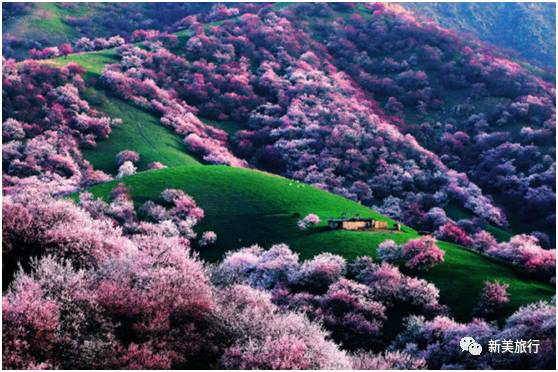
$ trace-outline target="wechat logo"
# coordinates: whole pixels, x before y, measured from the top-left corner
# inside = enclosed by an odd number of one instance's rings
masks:
[[[472,355],[477,356],[481,354],[482,352],[482,346],[478,343],[471,337],[462,337],[460,341],[460,346],[462,350],[463,351],[467,351]]]

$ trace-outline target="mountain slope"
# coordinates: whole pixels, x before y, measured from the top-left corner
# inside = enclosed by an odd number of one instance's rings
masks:
[[[94,149],[83,151],[83,155],[96,168],[112,174],[117,172],[115,157],[117,153],[123,150],[130,150],[138,152],[141,156],[140,162],[136,165],[139,171],[145,170],[147,165],[152,162],[159,162],[167,166],[190,165],[199,165],[198,161],[187,153],[183,143],[178,136],[162,126],[157,118],[148,112],[132,105],[116,97],[109,96],[101,90],[90,88],[84,93],[84,98],[96,109],[111,117],[122,119],[122,124],[113,128],[108,140],[100,141]]]
[[[58,4],[50,3],[44,3],[40,4],[29,4],[20,10],[11,9],[8,5],[3,6],[3,41],[11,36],[21,40],[21,42],[15,43],[14,47],[6,51],[13,56],[22,57],[27,54],[27,50],[37,46],[43,43],[47,45],[55,45],[75,39],[79,36],[79,32],[75,28],[64,23],[63,18],[70,15],[77,16],[84,16],[90,13],[87,5],[77,5],[69,10],[64,8]]]
[[[158,118],[146,110],[137,107],[123,100],[96,86],[95,82],[107,64],[119,62],[119,58],[113,49],[99,51],[73,54],[67,56],[45,60],[44,63],[58,67],[63,67],[72,62],[76,63],[85,69],[85,82],[88,87],[84,93],[84,98],[96,109],[111,117],[122,119],[122,124],[113,129],[108,139],[99,142],[95,148],[83,151],[84,157],[97,169],[114,174],[118,171],[115,162],[115,155],[122,150],[130,150],[138,152],[142,157],[137,165],[139,171],[144,170],[147,164],[153,162],[160,162],[166,166],[189,165],[200,164],[195,158],[188,154],[179,136],[161,125]]]
[[[3,35],[4,57],[26,58],[30,49],[35,48],[40,49],[57,45],[68,42],[72,43],[81,37],[93,38],[114,36],[116,34],[127,37],[134,31],[141,28],[164,29],[180,19],[193,13],[202,13],[208,11],[211,7],[206,4],[192,3],[111,3],[3,3]]]
[[[521,58],[526,59],[541,66],[553,69],[556,64],[555,56],[556,50],[555,18],[556,8],[555,3],[520,3],[516,2],[504,3],[443,3],[406,3],[402,5],[420,15],[434,20],[445,27],[459,31],[470,33],[482,40],[511,51],[515,51]]]
[[[107,49],[103,50],[90,52],[76,53],[67,56],[54,58],[53,59],[45,60],[44,62],[61,68],[71,62],[77,63],[86,70],[86,77],[92,77],[97,78],[100,76],[105,65],[118,62],[119,60],[117,53],[112,49]]]
[[[190,168],[170,169],[162,172],[148,172],[127,179],[141,202],[154,197],[163,189],[169,187],[185,188],[209,214],[202,228],[215,230],[219,236],[217,246],[202,254],[209,259],[217,259],[224,251],[257,242],[265,246],[284,241],[290,244],[305,257],[310,257],[324,250],[328,250],[352,257],[364,254],[374,255],[374,248],[382,241],[388,238],[403,241],[418,236],[411,230],[402,234],[376,234],[340,231],[330,231],[313,234],[303,233],[296,229],[296,220],[306,213],[317,213],[324,219],[348,212],[369,215],[371,210],[349,201],[335,197],[336,203],[310,203],[311,197],[306,194],[297,201],[291,200],[290,192],[283,200],[268,200],[272,195],[275,199],[284,193],[285,184],[272,187],[249,177],[240,170],[227,170],[228,175],[215,176],[207,169],[218,169],[213,167],[196,170]],[[484,280],[495,279],[515,282],[511,289],[513,306],[540,298],[537,292],[546,293],[546,286],[519,279],[513,271],[454,245],[441,242],[441,246],[449,252],[446,257],[446,263],[425,276],[439,286],[448,303],[459,304],[464,294],[469,296],[468,307],[454,310],[458,316],[468,316]],[[154,124],[149,131],[156,129],[156,118],[141,111],[134,112],[134,107],[125,102],[111,98],[106,103],[101,102],[99,109],[115,116],[124,116],[125,124],[122,131],[115,130],[108,140],[99,142],[99,149],[84,154],[96,165],[111,172],[113,154],[125,148],[139,151],[145,161],[151,157],[143,152],[154,149],[153,158],[159,161],[157,151],[169,147],[163,142],[157,142],[154,146],[146,142],[139,147],[129,148],[141,133],[126,124],[137,121],[144,125]],[[113,51],[109,51],[76,54],[53,60],[56,65],[64,65],[72,60],[87,68],[88,77],[98,77],[105,64],[120,60]],[[229,121],[227,125],[231,133],[240,129],[246,124]],[[97,193],[104,194],[113,186],[115,182],[92,189]],[[448,280],[449,273],[459,273],[460,280],[456,282]],[[293,181],[289,188],[313,189]],[[95,102],[95,96],[103,93],[95,93],[88,97],[91,103]],[[266,208],[268,204],[281,206],[277,208]],[[222,208],[233,203],[226,211]],[[126,113],[133,115],[127,120]],[[217,126],[216,122],[207,122]],[[365,15],[370,16],[368,10]]]
[[[199,231],[212,230],[218,234],[216,245],[200,250],[201,257],[211,260],[219,259],[225,251],[257,243],[265,247],[282,242],[287,243],[305,259],[323,252],[332,252],[350,259],[363,255],[375,256],[377,245],[385,239],[393,239],[400,242],[417,237],[418,233],[407,227],[403,227],[404,232],[372,232],[332,231],[324,226],[327,219],[345,213],[350,216],[359,215],[387,221],[392,227],[394,222],[359,204],[304,184],[258,171],[220,166],[202,166],[198,167],[177,167],[154,171],[149,171],[125,178],[124,182],[130,189],[135,202],[138,206],[151,199],[156,200],[160,192],[167,188],[179,188],[194,197],[198,205],[204,209],[206,216],[199,227]],[[552,296],[553,288],[549,285],[524,278],[514,270],[453,244],[439,242],[440,247],[446,251],[445,262],[422,276],[433,283],[440,289],[442,302],[450,305],[457,319],[467,319],[478,299],[478,293],[486,280],[498,280],[509,284],[510,301],[501,316],[509,314],[518,306]],[[309,213],[317,213],[322,220],[320,226],[310,231],[301,231],[296,227],[297,220]],[[89,189],[94,195],[105,198],[118,181],[114,181]]]
[[[35,60],[3,59],[3,263],[6,343],[2,353],[10,368],[123,369],[135,368],[182,369],[203,368],[290,369],[380,368],[480,369],[551,368],[555,358],[555,252],[548,237],[555,237],[555,91],[552,79],[484,44],[414,15],[401,5],[386,3],[265,3],[176,5],[107,3],[83,4],[6,4],[8,26],[20,23],[21,40],[4,38],[6,57],[36,42],[43,46],[89,34],[93,38],[29,53]],[[475,358],[456,347],[464,334],[480,343],[511,338],[540,340],[539,355],[518,355],[509,359],[490,352]],[[369,217],[386,222],[387,228],[356,231],[329,229],[330,218]],[[321,217],[316,226],[300,229],[300,220],[312,213]],[[398,243],[391,260],[378,247],[390,239]],[[403,245],[426,234],[429,247]],[[429,271],[416,268],[417,261],[438,260]],[[119,170],[114,157],[123,150],[136,151],[119,156]]]
[[[198,109],[200,116],[217,119],[217,123],[235,123],[226,127],[239,155],[254,166],[308,182],[326,184],[336,192],[386,209],[385,198],[389,195],[398,198],[402,211],[415,202],[418,206],[417,214],[427,213],[433,206],[429,198],[417,197],[398,185],[386,191],[377,171],[383,165],[375,163],[374,158],[399,159],[401,151],[405,159],[385,167],[384,173],[422,172],[421,177],[430,177],[432,172],[449,173],[447,168],[467,174],[471,182],[465,192],[474,193],[477,186],[484,199],[467,195],[465,204],[458,207],[462,211],[475,209],[475,214],[502,227],[506,225],[498,207],[508,214],[512,232],[542,231],[552,238],[554,213],[548,206],[553,196],[552,93],[550,85],[513,62],[494,55],[478,41],[465,40],[458,35],[431,23],[422,23],[407,12],[396,7],[361,4],[355,7],[295,5],[287,7],[269,7],[269,13],[231,18],[224,21],[191,25],[189,35],[182,31],[179,45],[156,46],[148,42],[140,49],[130,45],[119,53],[136,62],[153,77],[159,76],[158,87]],[[109,50],[107,56],[80,54],[54,60],[58,65],[72,60],[89,67],[89,74],[99,74],[104,63],[116,61]],[[292,37],[274,40],[273,22]],[[134,67],[126,84],[140,86],[146,81],[135,78]],[[277,56],[277,45],[290,53],[287,61]],[[413,184],[412,193],[436,193]],[[115,66],[113,74],[126,74],[127,66]],[[364,200],[352,190],[363,187],[368,200]],[[411,166],[430,158],[433,164],[420,164],[420,171]],[[250,49],[256,47],[268,51],[262,57]],[[246,19],[260,22],[256,33]],[[279,68],[269,65],[267,58],[284,65]],[[412,218],[401,215],[393,216],[411,223]],[[244,33],[242,43],[235,39],[237,32]],[[390,183],[407,182],[391,176]],[[308,52],[299,47],[303,44],[310,45]],[[373,131],[377,128],[384,128],[380,136]],[[463,204],[461,200],[449,200],[451,204]],[[123,80],[112,89],[125,84]]]
[[[476,40],[469,40],[451,30],[442,28],[433,22],[425,22],[400,6],[375,4],[358,14],[344,10],[347,16],[338,18],[336,23],[331,22],[331,17],[308,15],[305,19],[293,13],[290,18],[297,24],[311,31],[315,39],[324,40],[337,65],[346,72],[366,91],[370,93],[401,132],[411,134],[421,145],[435,153],[448,167],[464,173],[508,214],[512,229],[526,233],[538,230],[554,236],[554,151],[554,94],[553,85],[542,79],[529,68],[524,68],[512,60],[503,57],[492,48]],[[546,204],[535,199],[547,199]]]

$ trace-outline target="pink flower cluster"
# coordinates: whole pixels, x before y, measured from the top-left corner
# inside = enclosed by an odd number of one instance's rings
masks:
[[[449,222],[439,227],[435,234],[438,239],[447,241],[455,243],[466,247],[470,247],[473,243],[470,237],[460,228],[453,223]]]
[[[3,296],[3,364],[10,368],[108,368],[160,369],[201,367],[217,368],[351,368],[351,359],[330,340],[319,325],[311,322],[304,316],[293,312],[281,313],[271,301],[269,294],[244,286],[216,288],[211,285],[203,265],[180,238],[138,233],[127,238],[101,220],[94,223],[89,214],[69,202],[47,200],[22,206],[23,201],[10,200],[4,210],[15,222],[5,221],[3,241],[14,255],[25,255],[21,242],[25,241],[36,249],[42,247],[36,243],[48,238],[49,255],[23,267],[31,273],[19,272]],[[101,251],[94,248],[88,256],[83,250],[69,256],[59,249],[63,247],[88,247],[87,241],[95,241],[102,247],[111,245],[116,249]],[[38,231],[49,236],[36,236],[33,242],[30,235],[22,236],[21,230]],[[89,265],[79,264],[88,257],[97,259]],[[54,239],[53,231],[59,231],[65,238]],[[181,193],[166,192],[175,200]],[[117,193],[115,197],[123,198],[124,194]]]
[[[140,156],[137,152],[129,150],[125,150],[121,151],[117,154],[115,159],[118,166],[121,166],[124,162],[128,161],[132,163],[136,163],[140,161]]]
[[[404,330],[384,354],[374,354],[370,351],[383,346],[382,329],[391,309],[408,309],[409,314],[437,315],[446,311],[438,302],[438,290],[426,281],[404,275],[395,267],[385,263],[378,265],[365,256],[348,264],[341,257],[325,253],[303,262],[284,243],[266,251],[256,246],[229,253],[223,262],[214,267],[205,266],[190,250],[188,236],[167,233],[171,222],[176,226],[189,218],[201,218],[202,214],[192,199],[179,190],[167,189],[161,195],[161,204],[150,204],[136,215],[127,188],[121,184],[110,193],[110,204],[82,193],[80,205],[32,191],[5,196],[3,203],[3,235],[4,283],[9,284],[3,295],[3,364],[10,368],[118,369],[221,368],[290,368],[341,369],[388,366],[395,368],[473,366],[459,351],[459,339],[465,335],[477,338],[536,338],[541,340],[541,355],[530,359],[514,355],[512,360],[484,357],[479,365],[503,368],[513,366],[548,368],[550,361],[547,355],[554,352],[555,307],[544,303],[530,305],[511,316],[501,330],[480,320],[463,325],[441,315],[432,320],[412,315]],[[489,286],[482,294],[488,303],[505,303],[505,288]],[[22,270],[14,276],[16,262],[20,262]],[[158,228],[146,228],[146,223]]]
[[[383,242],[378,246],[377,253],[380,260],[390,263],[397,264],[403,263],[407,267],[414,270],[426,271],[443,262],[445,253],[436,245],[436,241],[431,235],[419,238],[410,240],[403,245],[398,245],[392,240],[387,240]]]
[[[509,300],[507,292],[508,284],[501,284],[497,282],[485,282],[485,285],[481,293],[479,302],[476,309],[476,313],[481,316],[487,317],[492,316],[504,305],[509,302]]]
[[[501,243],[490,247],[486,252],[487,254],[507,261],[543,278],[548,279],[555,277],[556,265],[556,249],[544,249],[538,244],[538,240],[532,236],[523,234],[513,236],[509,242]]]
[[[408,13],[382,4],[369,5],[374,16],[361,17],[358,13],[351,17],[337,18],[338,22],[333,23],[324,18],[319,27],[322,36],[327,38],[327,50],[333,57],[338,68],[348,73],[356,84],[372,94],[379,104],[385,108],[390,120],[436,153],[446,166],[465,174],[484,191],[459,186],[466,208],[497,225],[505,225],[505,216],[493,203],[489,195],[508,213],[520,218],[522,224],[529,224],[548,233],[554,229],[555,219],[554,203],[555,199],[555,159],[551,150],[555,136],[555,91],[553,85],[530,73],[514,62],[493,54],[493,49],[478,43],[468,43],[454,33],[431,22],[420,21]],[[447,97],[449,92],[467,96],[466,101],[455,106]],[[304,28],[299,9],[286,15],[292,22]],[[305,9],[315,22],[323,7],[316,6],[312,11]],[[497,101],[497,105],[486,108],[486,102]],[[373,41],[368,37],[372,33],[380,36]],[[462,60],[458,63],[453,59],[458,54]],[[524,127],[520,132],[511,129],[516,127]]]
[[[6,191],[18,185],[34,186],[55,192],[66,192],[81,186],[85,186],[108,180],[108,176],[99,171],[94,171],[89,163],[83,159],[80,148],[90,148],[95,146],[97,140],[106,139],[111,131],[111,127],[118,124],[118,120],[102,116],[90,108],[88,102],[80,98],[80,90],[83,85],[81,75],[84,70],[72,62],[63,68],[58,69],[31,61],[26,61],[16,66],[14,61],[7,61],[3,73],[3,113],[7,119],[3,122],[3,159],[6,171],[4,186]]]
[[[275,245],[267,252],[255,246],[228,253],[225,258],[212,272],[212,281],[222,287],[233,284],[242,283],[258,288],[273,289],[273,301],[283,308],[293,311],[304,311],[312,320],[320,320],[332,334],[333,338],[346,349],[355,350],[363,348],[368,349],[378,345],[387,310],[397,306],[404,306],[420,313],[443,313],[446,309],[438,303],[439,293],[435,286],[423,280],[403,275],[397,268],[386,264],[376,265],[368,258],[360,258],[348,266],[343,258],[329,253],[323,253],[300,264],[297,257],[286,245]]]
[[[184,143],[189,151],[200,156],[209,163],[216,164],[225,164],[233,166],[246,166],[245,162],[232,155],[226,145],[227,137],[225,132],[205,124],[195,116],[196,110],[181,100],[173,97],[173,93],[158,87],[155,81],[149,78],[141,79],[137,78],[133,71],[148,61],[154,57],[137,47],[127,46],[119,50],[122,55],[123,64],[134,69],[120,72],[121,68],[111,67],[104,70],[102,77],[103,82],[121,96],[141,106],[151,110],[161,116],[161,124],[173,130],[178,134],[184,137]],[[160,46],[161,50],[158,53],[163,55],[168,52]]]
[[[298,221],[297,226],[302,230],[306,230],[320,223],[320,218],[316,214],[312,214],[312,213],[307,215],[303,218]]]
[[[472,369],[479,368],[512,369],[523,368],[527,369],[550,368],[555,364],[555,332],[556,310],[555,305],[544,302],[539,302],[522,307],[507,319],[503,328],[498,329],[494,322],[488,323],[480,319],[476,319],[469,323],[459,323],[452,319],[445,316],[438,316],[431,320],[427,320],[421,316],[411,316],[407,321],[406,328],[393,342],[390,349],[409,353],[418,358],[423,358],[426,362],[429,369]],[[484,353],[478,358],[472,359],[468,353],[463,353],[459,344],[462,337],[473,337],[476,342],[487,345],[489,340],[537,340],[541,343],[537,354],[519,353]]]
[[[92,40],[86,37],[82,37],[75,42],[73,46],[69,43],[64,43],[58,46],[54,46],[46,47],[40,50],[33,48],[29,51],[30,57],[34,59],[48,59],[56,57],[65,56],[74,52],[81,52],[106,49],[123,45],[125,42],[124,38],[117,35],[107,38],[99,37]]]
[[[199,240],[198,244],[202,247],[203,247],[214,244],[217,240],[217,235],[215,232],[211,231],[205,231]]]
[[[405,262],[405,266],[412,269],[421,270],[427,270],[444,261],[445,252],[437,247],[435,239],[429,235],[421,238],[410,240],[403,246],[403,255]]]

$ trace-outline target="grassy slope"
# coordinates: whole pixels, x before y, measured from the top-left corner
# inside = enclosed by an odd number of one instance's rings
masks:
[[[71,62],[74,62],[82,66],[86,71],[86,78],[91,77],[99,77],[104,69],[105,65],[115,63],[119,61],[118,56],[114,50],[115,49],[107,49],[103,50],[89,52],[77,53],[62,57],[53,58],[45,61],[45,62],[61,68]]]
[[[70,41],[74,38],[79,36],[79,31],[63,22],[64,16],[86,16],[90,11],[90,5],[82,3],[76,3],[70,8],[65,8],[56,3],[36,3],[29,13],[9,21],[3,27],[3,32],[18,36],[36,40],[47,39],[54,45]],[[16,50],[16,54],[24,55],[26,50]]]
[[[91,77],[98,78],[101,74],[105,66],[105,65],[118,62],[118,56],[114,50],[115,49],[108,49],[97,51],[72,54],[64,57],[60,57],[49,59],[44,62],[58,67],[62,67],[73,61],[86,69],[86,79]],[[225,131],[231,136],[236,132],[245,128],[243,123],[232,121],[218,121],[199,117],[200,119],[209,125],[216,127]],[[181,31],[178,34],[182,35],[182,37],[187,38],[189,34]]]
[[[499,242],[503,242],[508,241],[514,235],[514,231],[510,231],[488,224],[483,227],[487,232],[493,235],[495,239]],[[461,219],[471,219],[475,215],[469,211],[455,205],[450,205],[445,209],[448,216],[454,220],[457,221]]]
[[[140,153],[141,159],[137,166],[139,171],[144,170],[148,163],[158,161],[168,166],[189,165],[199,165],[200,163],[186,152],[179,136],[161,125],[157,117],[150,113],[110,94],[89,86],[84,93],[84,98],[96,109],[114,118],[121,118],[123,122],[119,127],[115,127],[107,140],[98,142],[96,149],[82,151],[84,156],[97,169],[114,174],[117,170],[114,159],[116,154],[123,150],[132,150]],[[61,67],[73,61],[86,69],[86,81],[90,82],[92,78],[98,78],[106,64],[118,62],[118,57],[113,48],[94,52],[79,53],[47,60],[46,63]]]
[[[233,138],[236,132],[242,130],[247,129],[246,125],[242,122],[230,121],[231,120],[223,121],[219,121],[200,117],[198,118],[206,124],[220,129],[226,132],[230,141]]]
[[[90,161],[95,168],[110,173],[115,173],[117,169],[114,163],[114,156],[120,151],[125,149],[137,151],[141,156],[141,160],[137,168],[142,171],[149,162],[158,161],[168,166],[187,165],[195,165],[200,164],[195,158],[187,154],[180,138],[169,130],[161,126],[158,119],[154,115],[123,100],[115,97],[103,91],[91,87],[86,90],[84,97],[94,108],[105,113],[110,116],[120,118],[124,121],[121,126],[114,128],[108,139],[100,142],[95,149],[83,151],[85,158]],[[44,62],[61,68],[72,61],[86,69],[86,81],[100,76],[106,64],[118,62],[118,57],[113,48],[99,51],[73,54],[65,57],[57,57]],[[244,128],[241,123],[230,121],[216,121],[200,118],[207,124],[224,130],[231,136],[237,131]]]
[[[60,40],[67,40],[68,34],[73,35],[74,30],[63,22],[62,18],[66,15],[64,9],[53,3],[36,4],[29,13],[6,22],[3,28],[3,32],[9,32],[15,35],[38,36],[47,32],[49,38],[54,37],[62,38]]]
[[[274,243],[286,242],[305,259],[326,250],[351,258],[363,255],[376,256],[375,249],[380,242],[389,238],[402,242],[418,236],[414,230],[404,227],[403,233],[387,232],[377,233],[367,232],[329,231],[324,222],[318,227],[306,232],[299,231],[296,226],[297,220],[308,213],[317,213],[323,221],[346,212],[350,215],[358,214],[389,221],[391,227],[392,221],[359,204],[329,193],[280,177],[257,171],[219,166],[179,167],[156,171],[150,171],[126,178],[124,182],[130,187],[136,203],[140,204],[150,199],[157,199],[159,192],[166,188],[180,188],[193,196],[206,213],[206,217],[199,227],[199,231],[214,230],[218,236],[217,244],[202,251],[200,256],[211,261],[220,258],[225,251],[256,243],[266,247]],[[446,251],[445,263],[421,276],[435,283],[440,290],[442,301],[450,305],[457,319],[466,320],[478,299],[479,292],[485,280],[499,280],[510,284],[511,301],[501,315],[507,315],[519,306],[543,298],[549,298],[555,293],[552,286],[523,278],[511,268],[504,266],[450,243],[440,242],[440,247]],[[116,181],[91,188],[95,196],[106,197]]]
[[[108,96],[102,91],[90,88],[85,91],[84,96],[93,107],[112,117],[122,118],[123,124],[114,128],[107,140],[98,142],[96,149],[82,151],[84,156],[94,167],[109,173],[115,173],[117,169],[115,163],[115,155],[125,149],[137,151],[141,155],[141,160],[137,165],[139,170],[144,170],[148,163],[158,161],[168,166],[189,165],[200,165],[198,161],[186,153],[180,137],[161,125],[155,116],[120,99],[112,96]]]

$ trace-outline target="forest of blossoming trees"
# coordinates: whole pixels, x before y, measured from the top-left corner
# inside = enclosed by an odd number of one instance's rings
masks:
[[[479,302],[479,318],[468,324],[457,323],[448,317],[448,309],[439,303],[438,288],[426,281],[405,275],[387,261],[376,263],[366,256],[349,262],[339,256],[325,253],[303,262],[283,243],[265,250],[256,245],[230,253],[217,266],[206,266],[191,249],[191,240],[197,239],[193,229],[204,214],[193,199],[179,190],[167,189],[161,195],[162,205],[149,201],[135,211],[127,189],[122,183],[111,191],[109,204],[82,192],[78,205],[68,200],[58,200],[36,190],[5,197],[3,207],[3,283],[11,285],[3,300],[3,364],[10,368],[160,368],[203,367],[224,368],[343,369],[474,367],[478,366],[544,368],[553,362],[555,306],[542,302],[517,310],[501,329],[489,322],[499,305],[506,302],[506,286],[488,282]],[[449,346],[464,335],[483,340],[493,338],[542,338],[542,353],[535,358],[518,357],[501,359],[487,355],[479,362]],[[382,329],[391,317],[408,316],[407,326],[389,347],[383,342]],[[426,237],[404,245],[405,254],[421,244],[433,244]],[[17,274],[7,268],[18,262],[28,262]],[[35,256],[30,262],[21,259]],[[407,309],[404,315],[398,309]]]
[[[435,24],[419,21],[411,14],[383,4],[344,4],[299,4],[280,10],[264,3],[234,6],[194,7],[164,28],[159,17],[152,28],[139,28],[118,34],[79,38],[73,42],[32,49],[25,61],[3,58],[2,149],[3,368],[12,369],[161,369],[200,368],[239,369],[549,369],[555,364],[555,300],[528,304],[502,321],[498,312],[509,300],[507,283],[486,280],[470,322],[456,322],[436,285],[418,276],[448,259],[437,240],[454,243],[519,271],[536,281],[555,284],[555,86],[516,62]],[[209,263],[201,259],[198,250],[209,249],[221,238],[214,232],[197,228],[206,217],[203,209],[183,190],[167,188],[154,200],[135,201],[124,182],[113,188],[107,201],[93,196],[88,187],[135,174],[142,154],[131,150],[119,151],[114,160],[118,170],[114,175],[96,168],[82,155],[110,137],[123,121],[92,107],[85,92],[93,86],[150,113],[181,139],[184,149],[203,163],[262,170],[323,189],[368,206],[427,235],[401,243],[386,239],[377,247],[377,259],[366,256],[351,259],[325,252],[304,260],[286,244],[252,245],[227,252],[219,262]],[[461,351],[458,341],[466,335],[484,343],[492,339],[540,339],[539,354],[484,354],[477,358]],[[118,58],[96,77],[87,77],[85,68],[71,61],[61,68],[42,61],[49,58],[112,48]],[[323,221],[314,213],[301,217],[297,228],[308,233]],[[242,129],[230,134],[207,121],[240,123]],[[487,230],[487,225],[515,232],[502,242]],[[449,208],[464,210],[469,218],[451,218]],[[147,166],[153,170],[167,167],[162,159]],[[173,31],[188,32],[188,38],[175,36]]]
[[[293,30],[296,21],[271,13],[258,16],[248,14],[205,31],[199,24],[189,25],[196,33],[183,48],[175,48],[173,38],[151,43],[151,50],[130,45],[117,49],[123,61],[103,72],[102,81],[124,97],[151,107],[162,116],[162,123],[189,134],[185,141],[190,149],[204,154],[208,162],[239,165],[238,161],[219,150],[218,144],[198,140],[204,136],[187,127],[196,123],[169,120],[167,112],[179,117],[167,102],[150,101],[153,95],[174,97],[170,101],[183,100],[194,107],[193,112],[212,119],[246,121],[248,129],[237,133],[233,144],[235,153],[257,166],[320,186],[348,197],[375,204],[383,202],[386,213],[417,226],[429,209],[453,202],[462,204],[481,218],[501,226],[507,223],[505,212],[528,204],[513,216],[517,223],[530,223],[534,229],[546,234],[554,228],[554,160],[552,154],[555,115],[553,90],[551,85],[529,75],[511,62],[474,51],[458,43],[455,36],[437,28],[406,23],[388,15],[369,22],[354,16],[347,25],[329,21],[320,25],[319,33],[327,36],[327,51],[320,44],[311,49],[302,46],[317,44],[307,35]],[[463,104],[455,106],[446,123],[424,121],[419,125],[406,125],[402,109],[424,116],[444,108],[442,89],[458,89],[466,95]],[[367,50],[359,49],[357,27],[375,31],[380,47],[365,41]],[[489,112],[477,113],[474,104],[483,97],[497,97],[502,101]],[[411,52],[417,60],[413,64],[428,67],[429,74],[412,68],[404,58]],[[498,129],[528,121],[517,133]],[[457,50],[460,54],[461,64],[450,60]],[[381,48],[390,49],[389,57],[373,57],[376,53],[385,56]],[[397,127],[386,120],[394,117]],[[391,38],[399,40],[394,47]]]

